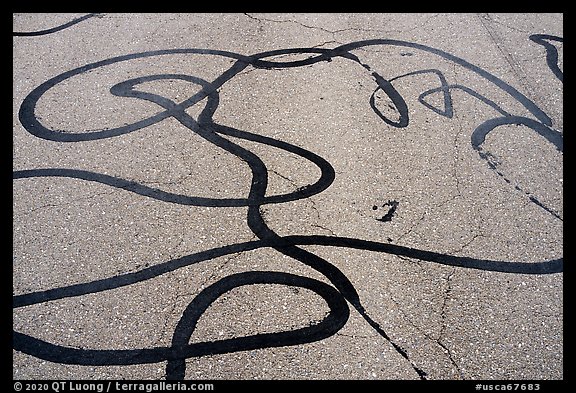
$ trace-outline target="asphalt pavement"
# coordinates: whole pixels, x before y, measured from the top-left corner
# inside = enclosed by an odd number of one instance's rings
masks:
[[[98,14],[13,14],[13,379],[30,379],[381,380],[563,380],[563,14],[137,14]]]

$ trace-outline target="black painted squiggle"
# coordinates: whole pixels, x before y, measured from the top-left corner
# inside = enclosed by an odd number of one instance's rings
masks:
[[[544,47],[546,51],[546,57],[547,63],[550,69],[559,80],[563,82],[563,73],[560,69],[558,65],[558,51],[556,47],[547,41],[552,41],[563,42],[563,38],[557,36],[542,34],[534,34],[529,37],[532,41]]]
[[[426,70],[421,70],[412,72],[399,76],[390,79],[390,82],[406,77],[415,75],[431,73],[436,75],[439,79],[441,85],[437,88],[428,90],[420,95],[418,99],[425,106],[429,109],[445,117],[452,118],[453,114],[453,109],[452,98],[449,90],[450,86],[449,86],[445,77],[442,72],[436,69],[428,69]],[[427,95],[432,94],[439,91],[443,93],[443,98],[444,110],[440,110],[426,102],[424,99]]]
[[[73,19],[73,20],[58,26],[51,28],[38,31],[26,32],[13,32],[13,36],[27,37],[28,36],[36,36],[45,35],[57,32],[74,25],[82,21],[95,16],[100,15],[96,13],[91,13],[78,18]]]
[[[108,175],[79,169],[47,168],[13,171],[13,178],[62,177],[99,183],[165,202],[193,206],[226,207],[247,207],[246,223],[258,240],[228,245],[181,257],[134,272],[93,281],[13,296],[14,308],[114,289],[151,279],[183,267],[219,257],[262,248],[271,248],[318,271],[326,277],[331,285],[302,276],[272,271],[248,272],[227,276],[201,291],[189,304],[175,329],[170,346],[124,350],[97,350],[72,348],[54,344],[14,331],[13,346],[18,351],[47,360],[67,364],[96,365],[125,365],[166,361],[166,375],[168,379],[185,378],[186,358],[253,349],[300,344],[320,340],[335,334],[347,321],[349,314],[348,302],[376,332],[388,341],[423,380],[427,375],[379,324],[371,318],[353,284],[334,264],[301,247],[307,245],[353,248],[413,258],[428,262],[473,269],[520,274],[550,274],[563,272],[563,259],[527,263],[487,260],[449,255],[397,245],[333,236],[280,236],[268,226],[260,209],[267,204],[283,203],[309,197],[329,188],[335,178],[335,171],[329,162],[311,151],[279,140],[216,123],[213,116],[219,105],[218,89],[249,66],[264,69],[300,67],[340,57],[359,64],[371,74],[376,86],[369,103],[375,113],[390,126],[401,128],[409,125],[409,110],[405,100],[392,83],[406,77],[427,73],[438,75],[440,86],[422,92],[418,99],[422,105],[440,115],[451,118],[453,114],[452,89],[460,89],[494,109],[502,116],[482,122],[471,134],[471,143],[481,158],[489,162],[489,158],[482,148],[486,135],[500,125],[521,124],[529,127],[555,146],[559,152],[563,151],[562,134],[551,128],[551,119],[530,100],[505,82],[477,66],[441,50],[405,41],[377,39],[350,43],[333,49],[313,48],[280,49],[249,56],[224,51],[201,49],[184,49],[162,50],[120,56],[90,64],[68,71],[45,82],[36,88],[24,99],[19,112],[19,119],[26,130],[39,138],[61,142],[89,141],[121,136],[154,124],[171,117],[205,140],[242,160],[250,168],[252,179],[248,195],[243,198],[207,198],[171,193],[136,182]],[[153,115],[130,124],[114,128],[67,132],[50,129],[41,123],[35,113],[37,102],[51,88],[68,79],[97,68],[135,59],[173,54],[200,54],[226,57],[234,60],[233,65],[211,82],[190,75],[180,74],[149,75],[124,81],[111,87],[110,92],[116,96],[149,101],[159,106],[159,111]],[[208,307],[224,293],[241,285],[276,284],[306,288],[323,298],[331,312],[321,321],[305,328],[216,341],[190,343],[198,320]],[[524,106],[535,118],[511,115],[492,100],[465,86],[449,83],[439,70],[429,69],[413,72],[392,78],[385,78],[360,61],[351,51],[371,45],[401,46],[426,51],[474,72],[492,83]],[[309,161],[320,169],[321,175],[314,183],[285,194],[267,195],[269,169],[256,154],[232,141],[229,137],[255,142],[291,153]],[[138,90],[138,84],[158,80],[183,80],[200,86],[201,90],[179,104],[160,95]],[[375,95],[381,91],[389,97],[399,115],[399,121],[391,121],[377,108]],[[308,59],[282,62],[265,59],[284,54],[311,54]],[[425,100],[427,96],[438,92],[443,94],[444,109],[435,108]],[[205,106],[196,120],[187,113],[186,109],[205,100]],[[535,200],[537,204],[551,212],[542,202]]]
[[[370,105],[377,115],[388,124],[397,127],[406,127],[409,122],[408,108],[406,103],[402,96],[396,90],[391,83],[376,73],[373,73],[377,83],[378,87],[373,93],[370,99]],[[399,120],[395,122],[389,119],[379,110],[375,104],[375,99],[377,91],[383,91],[391,100],[399,114]]]

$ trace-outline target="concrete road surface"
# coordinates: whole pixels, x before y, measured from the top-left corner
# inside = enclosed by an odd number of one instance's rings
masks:
[[[124,14],[13,14],[13,379],[198,379],[563,380],[563,14]]]

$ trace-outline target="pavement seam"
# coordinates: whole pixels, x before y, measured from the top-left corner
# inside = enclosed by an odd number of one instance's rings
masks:
[[[544,99],[537,93],[538,89],[530,83],[530,81],[521,63],[515,59],[512,53],[505,48],[504,41],[496,30],[489,25],[489,23],[496,23],[487,12],[484,14],[477,14],[478,19],[486,31],[490,39],[494,44],[508,65],[510,69],[525,92],[526,96],[528,97],[540,107],[545,108],[547,100]]]

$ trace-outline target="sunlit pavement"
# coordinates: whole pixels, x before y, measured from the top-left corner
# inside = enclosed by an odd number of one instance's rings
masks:
[[[13,378],[20,379],[312,379],[546,380],[563,378],[563,15],[557,14],[13,14]]]

